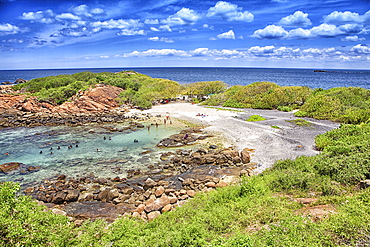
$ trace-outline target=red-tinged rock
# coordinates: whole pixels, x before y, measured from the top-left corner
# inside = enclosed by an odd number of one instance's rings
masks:
[[[216,187],[222,188],[228,186],[228,184],[224,181],[220,181],[220,182],[216,184]]]
[[[195,195],[195,191],[193,190],[187,190],[187,195],[190,197],[194,197]]]
[[[153,220],[162,214],[158,211],[154,211],[149,213],[148,212],[147,217],[148,221],[152,221]]]
[[[162,195],[162,193],[163,195],[165,191],[164,187],[160,186],[159,186],[155,192],[155,196],[157,197],[161,197]]]
[[[7,163],[0,165],[0,172],[5,173],[18,169],[20,168],[18,167],[20,167],[22,163],[14,162],[10,162],[8,163]]]
[[[215,188],[216,186],[217,185],[213,182],[208,182],[204,185],[207,187],[211,188]]]
[[[161,211],[162,213],[167,212],[172,210],[173,206],[171,204],[167,204],[169,205],[164,206]]]

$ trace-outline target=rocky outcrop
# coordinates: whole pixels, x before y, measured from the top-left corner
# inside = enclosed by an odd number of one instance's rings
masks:
[[[117,110],[118,104],[115,99],[123,89],[117,87],[98,84],[95,87],[83,92],[81,90],[77,95],[73,96],[70,102],[66,102],[61,105],[55,105],[48,102],[41,102],[35,97],[22,94],[15,94],[11,87],[3,86],[0,89],[0,127],[28,126],[37,125],[46,125],[71,124],[91,122],[110,122],[123,120],[124,116],[123,113],[127,111],[128,107]]]
[[[212,137],[211,135],[201,135],[200,133],[202,132],[201,127],[195,127],[187,129],[186,129],[182,131],[181,132],[180,134],[176,134],[162,140],[157,144],[157,147],[178,147],[195,144],[197,140],[203,140],[207,138]]]

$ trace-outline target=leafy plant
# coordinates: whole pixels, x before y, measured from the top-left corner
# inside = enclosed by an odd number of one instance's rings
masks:
[[[259,115],[251,115],[246,121],[252,122],[255,121],[262,121],[266,120],[265,118]]]

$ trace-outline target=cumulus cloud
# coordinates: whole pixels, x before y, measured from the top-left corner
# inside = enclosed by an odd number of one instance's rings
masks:
[[[0,36],[2,36],[14,34],[23,33],[29,31],[29,29],[25,28],[21,28],[17,26],[13,25],[9,23],[4,23],[6,24],[0,24]]]
[[[61,13],[63,14],[56,15],[56,19],[59,20],[80,20],[80,17],[77,16],[71,13]]]
[[[355,23],[362,23],[364,20],[363,16],[362,16],[357,13],[352,12],[348,11],[343,12],[335,11],[324,17],[324,22],[326,23],[338,25],[338,24]]]
[[[226,20],[231,21],[242,21],[249,22],[253,21],[254,17],[255,16],[251,13],[247,11],[242,11],[243,7],[238,7],[238,5],[223,1],[218,1],[215,6],[209,8],[206,16],[209,17],[220,17]]]
[[[139,52],[140,51],[135,51],[130,53],[126,53],[122,56],[125,57],[146,57],[165,56],[177,56],[182,57],[189,56],[188,52],[182,50],[170,49],[148,49],[150,50]]]
[[[348,36],[343,38],[342,37],[341,41],[354,42],[363,41],[367,39],[365,38],[360,38],[357,36]]]
[[[357,44],[357,45],[351,48],[351,51],[355,53],[362,54],[370,54],[370,47],[365,45],[359,44]]]
[[[235,35],[233,31],[234,30],[228,30],[230,31],[217,35],[218,40],[219,39],[235,39]]]
[[[279,39],[283,38],[288,35],[288,33],[283,27],[274,25],[269,25],[263,29],[256,30],[252,36],[260,39]]]
[[[308,17],[308,14],[301,11],[296,11],[295,13],[286,17],[282,18],[279,22],[280,25],[285,26],[294,26],[298,27],[307,26],[311,25],[312,23]]]
[[[267,46],[263,47],[257,46],[255,46],[250,48],[249,47],[248,52],[249,52],[255,55],[259,56],[269,54],[273,54],[274,52],[275,46]]]
[[[301,28],[293,29],[287,32],[283,27],[274,25],[270,25],[262,29],[256,30],[251,37],[262,39],[313,39],[322,37],[325,38],[331,38],[339,36],[355,34],[359,34],[363,32],[364,28],[362,25],[354,24],[346,24],[339,26],[334,25],[325,23],[321,24],[321,25],[313,27],[310,29],[305,29]]]
[[[53,11],[49,9],[49,10],[33,12],[24,12],[20,18],[24,20],[27,20],[33,22],[37,22],[41,23],[50,24],[54,22],[55,20],[55,15]]]
[[[173,40],[168,38],[160,37],[162,38],[156,37],[151,37],[147,39],[151,41],[156,41],[168,43],[172,43],[175,41]]]
[[[198,19],[200,19],[200,15],[195,11],[191,9],[187,8],[184,7],[175,14],[170,16],[166,19],[161,21],[163,24],[167,24],[171,26],[182,25],[191,25],[195,24]]]

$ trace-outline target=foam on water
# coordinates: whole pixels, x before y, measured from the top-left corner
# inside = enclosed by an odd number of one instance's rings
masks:
[[[7,174],[0,173],[0,181],[21,181],[23,184],[42,180],[59,174],[63,174],[74,177],[86,175],[92,173],[100,177],[123,177],[126,175],[125,170],[135,168],[143,168],[149,163],[153,163],[159,161],[157,153],[161,150],[156,148],[156,144],[162,139],[178,132],[180,128],[169,125],[161,125],[157,128],[152,125],[149,131],[147,128],[135,130],[126,129],[127,124],[120,124],[98,125],[91,124],[83,126],[71,127],[64,126],[6,129],[0,130],[0,164],[11,162],[19,162],[29,166],[41,166],[40,170],[36,172],[25,175],[20,175],[18,171]],[[151,151],[144,155],[144,151]],[[112,129],[120,130],[111,132]],[[136,138],[139,142],[133,142]]]

